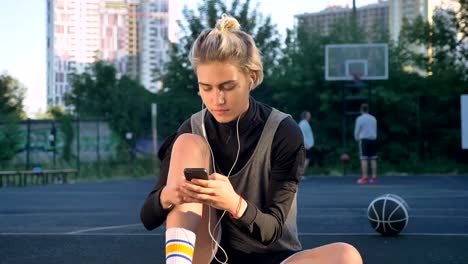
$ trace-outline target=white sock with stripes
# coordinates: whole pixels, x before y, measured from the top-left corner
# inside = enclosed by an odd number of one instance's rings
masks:
[[[170,228],[166,230],[166,264],[191,264],[193,256],[196,237],[195,233],[187,229],[181,228]]]

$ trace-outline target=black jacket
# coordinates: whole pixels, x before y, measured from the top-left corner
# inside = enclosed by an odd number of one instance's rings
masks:
[[[253,230],[250,235],[265,244],[274,243],[279,237],[281,228],[284,223],[281,219],[287,217],[298,184],[303,174],[303,166],[305,153],[302,133],[297,124],[291,117],[287,117],[280,124],[274,137],[271,156],[271,172],[272,184],[277,184],[271,189],[279,189],[274,199],[262,209],[248,202],[247,210],[239,220],[239,225],[245,225],[245,230]],[[152,230],[160,226],[166,219],[168,212],[161,207],[159,196],[162,189],[166,183],[172,147],[176,137],[184,133],[191,133],[190,118],[181,125],[178,131],[166,139],[160,148],[159,157],[162,161],[158,179],[153,189],[147,197],[141,210],[141,221],[148,230]],[[217,165],[217,172],[226,176],[233,164],[237,153],[236,120],[225,124],[218,123],[208,111],[205,120],[205,124],[208,136],[208,140],[212,149]],[[272,108],[256,101],[251,96],[249,109],[239,122],[239,130],[241,146],[239,159],[231,174],[238,172],[245,164],[252,154],[262,133],[263,128]],[[273,200],[282,202],[273,204]]]

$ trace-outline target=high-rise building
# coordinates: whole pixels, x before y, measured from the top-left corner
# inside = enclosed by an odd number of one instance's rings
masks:
[[[99,4],[100,0],[75,1],[55,0],[47,0],[47,91],[47,99],[48,105],[59,105],[63,104],[63,95],[71,89],[69,84],[71,72],[83,72],[89,64],[95,61],[96,53],[100,48],[100,33]]]
[[[154,93],[160,89],[161,83],[157,81],[158,75],[162,72],[158,72],[169,59],[168,51],[170,47],[168,43],[177,41],[177,24],[178,16],[175,10],[179,10],[178,1],[170,0],[155,0],[153,1],[143,1],[137,6],[138,30],[138,65],[140,81],[148,90]]]
[[[398,44],[399,35],[405,19],[410,22],[415,20],[420,15],[426,22],[429,16],[428,0],[390,0],[390,35],[395,44]]]
[[[168,27],[169,23],[168,14],[168,0],[162,0],[158,1],[141,3],[138,7],[138,14],[140,14],[139,25],[139,32],[142,32],[139,36],[139,46],[140,58],[139,62],[140,76],[140,82],[149,90],[154,93],[158,90],[155,72],[164,62],[168,60],[168,56],[166,52],[168,49]]]
[[[134,79],[138,79],[139,68],[138,57],[139,52],[138,31],[137,4],[133,3],[129,3],[128,8],[128,42],[127,40],[128,46],[128,56],[127,73],[130,77]]]
[[[405,20],[409,23],[413,22],[418,17],[420,17],[431,24],[435,8],[450,9],[456,10],[460,7],[458,1],[448,0],[390,0],[390,20],[389,27],[390,35],[395,45],[398,45],[399,36]],[[414,52],[427,56],[431,61],[432,53],[432,48],[428,47],[423,44],[412,44],[407,47]],[[405,71],[414,72],[422,76],[430,75],[431,73],[426,70],[414,65],[405,65]]]
[[[364,28],[369,38],[374,40],[379,38],[379,36],[382,36],[382,33],[388,33],[389,13],[389,8],[388,1],[384,1],[380,0],[378,3],[366,5],[361,7],[357,9],[357,20],[359,25]]]
[[[419,16],[421,16],[423,20],[432,23],[432,18],[434,9],[438,7],[446,9],[448,8],[455,9],[457,8],[457,2],[453,0],[390,0],[390,20],[389,27],[390,35],[393,40],[395,44],[398,44],[398,39],[404,20],[411,22]]]
[[[108,62],[113,64],[118,74],[122,74],[127,73],[129,54],[128,46],[127,44],[129,33],[128,27],[129,23],[129,11],[125,2],[119,1],[100,1],[100,48],[97,52],[97,59]]]
[[[180,12],[177,0],[47,0],[47,101],[49,106],[63,105],[65,93],[70,91],[70,77],[72,73],[80,74],[87,70],[91,64],[98,60],[102,60],[114,65],[119,75],[126,74],[135,79],[139,80],[150,92],[157,92],[158,88],[155,74],[168,59],[169,41],[176,42],[177,28],[176,21]]]
[[[295,15],[296,25],[301,25],[306,29],[312,31],[317,32],[323,35],[329,35],[335,24],[343,21],[344,20],[349,21],[352,15],[352,9],[348,6],[344,7],[340,6],[331,6],[319,12],[313,13],[307,13]],[[371,4],[357,8],[356,11],[357,24],[367,33],[368,40],[372,39],[377,35],[388,29],[389,6],[387,1],[380,0],[378,3]]]

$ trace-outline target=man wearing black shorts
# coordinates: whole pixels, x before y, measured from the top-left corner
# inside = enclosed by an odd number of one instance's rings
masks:
[[[377,183],[377,148],[376,144],[377,132],[377,123],[376,118],[369,113],[369,108],[368,104],[361,104],[361,114],[356,120],[355,125],[354,136],[359,145],[359,152],[361,163],[362,177],[356,182],[359,184],[364,184],[369,182],[368,177],[368,162],[370,159],[372,176],[370,180],[371,183]]]

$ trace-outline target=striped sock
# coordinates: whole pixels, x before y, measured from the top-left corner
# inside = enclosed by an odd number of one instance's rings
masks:
[[[166,264],[191,264],[193,256],[196,237],[195,233],[189,230],[182,228],[170,228],[166,230]]]

